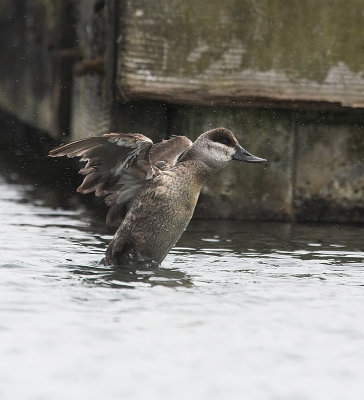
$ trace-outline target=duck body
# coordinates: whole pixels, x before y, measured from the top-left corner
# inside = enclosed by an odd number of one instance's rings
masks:
[[[176,243],[188,225],[193,215],[202,185],[199,169],[191,161],[178,164],[169,170],[159,172],[149,183],[145,189],[136,198],[117,231],[107,250],[105,262],[109,264],[121,264],[128,261],[149,261],[160,263]]]
[[[201,135],[193,144],[186,137],[175,137],[166,142],[149,147],[147,151],[140,150],[129,165],[120,168],[120,160],[110,169],[98,154],[102,151],[102,146],[86,150],[76,150],[86,146],[88,139],[62,146],[53,150],[52,156],[66,155],[73,156],[80,156],[91,165],[82,170],[88,172],[78,191],[95,191],[96,195],[107,195],[111,216],[109,220],[116,220],[119,224],[115,234],[106,251],[105,264],[123,265],[130,262],[145,262],[155,264],[160,264],[182,235],[192,217],[203,183],[213,174],[234,160],[253,162],[264,162],[265,160],[250,154],[239,145],[234,135],[225,128],[217,128]],[[105,170],[109,168],[112,172],[111,178]],[[91,177],[97,173],[101,178]],[[90,173],[89,184],[85,182]],[[118,214],[122,208],[122,217]]]

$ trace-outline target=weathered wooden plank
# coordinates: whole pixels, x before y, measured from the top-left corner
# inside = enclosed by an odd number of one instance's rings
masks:
[[[148,98],[180,103],[245,105],[275,103],[298,106],[312,102],[352,107],[364,107],[364,59],[362,29],[364,21],[362,0],[260,0],[225,0],[169,0],[127,0],[120,20],[121,32],[119,43],[118,84],[121,93],[128,99]]]
[[[115,0],[100,1],[94,0],[80,0],[77,5],[78,22],[77,27],[77,34],[78,46],[83,50],[83,59],[75,66],[73,80],[72,107],[72,120],[71,138],[76,139],[91,136],[95,136],[110,132],[111,128],[111,115],[114,98],[113,88],[114,68],[114,58],[113,45],[115,41],[113,15],[115,11]]]
[[[115,89],[115,53],[117,16],[120,2],[115,0],[83,0],[78,3],[78,19],[77,30],[78,46],[82,48],[84,57],[75,67],[74,72],[72,101],[72,140],[89,136],[96,136],[113,131],[132,132],[143,132],[154,140],[163,138],[166,134],[167,126],[166,108],[163,103],[146,101],[126,103],[118,101]]]

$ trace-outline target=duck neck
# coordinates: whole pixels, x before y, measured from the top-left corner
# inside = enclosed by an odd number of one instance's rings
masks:
[[[192,158],[188,158],[180,161],[178,164],[186,168],[186,173],[192,174],[194,175],[197,182],[202,186],[204,182],[210,178],[216,171],[200,160]]]
[[[195,147],[197,140],[194,144],[183,153],[178,162],[183,164],[188,165],[189,169],[193,171],[202,182],[204,182],[211,176],[223,168],[227,164],[223,164],[221,161],[213,159],[210,154],[206,154],[206,148],[202,146],[202,150],[200,146]]]

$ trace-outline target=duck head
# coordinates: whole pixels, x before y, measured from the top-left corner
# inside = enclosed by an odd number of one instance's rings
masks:
[[[266,162],[266,160],[262,158],[253,155],[247,151],[241,146],[233,133],[225,128],[216,128],[200,135],[188,151],[192,153],[194,157],[192,158],[197,158],[213,170],[218,170],[224,167],[233,160],[242,161],[253,163],[259,163]]]

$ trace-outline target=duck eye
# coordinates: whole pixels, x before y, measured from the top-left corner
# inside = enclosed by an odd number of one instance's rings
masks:
[[[226,137],[220,137],[218,138],[216,139],[218,140],[214,140],[217,142],[228,146],[231,145],[231,141]]]
[[[219,136],[215,137],[211,138],[211,139],[213,142],[225,144],[226,142],[226,138]]]
[[[228,136],[219,132],[219,133],[216,134],[216,132],[211,138],[211,140],[217,143],[223,144],[224,145],[233,147],[234,145],[234,144],[231,138]]]

